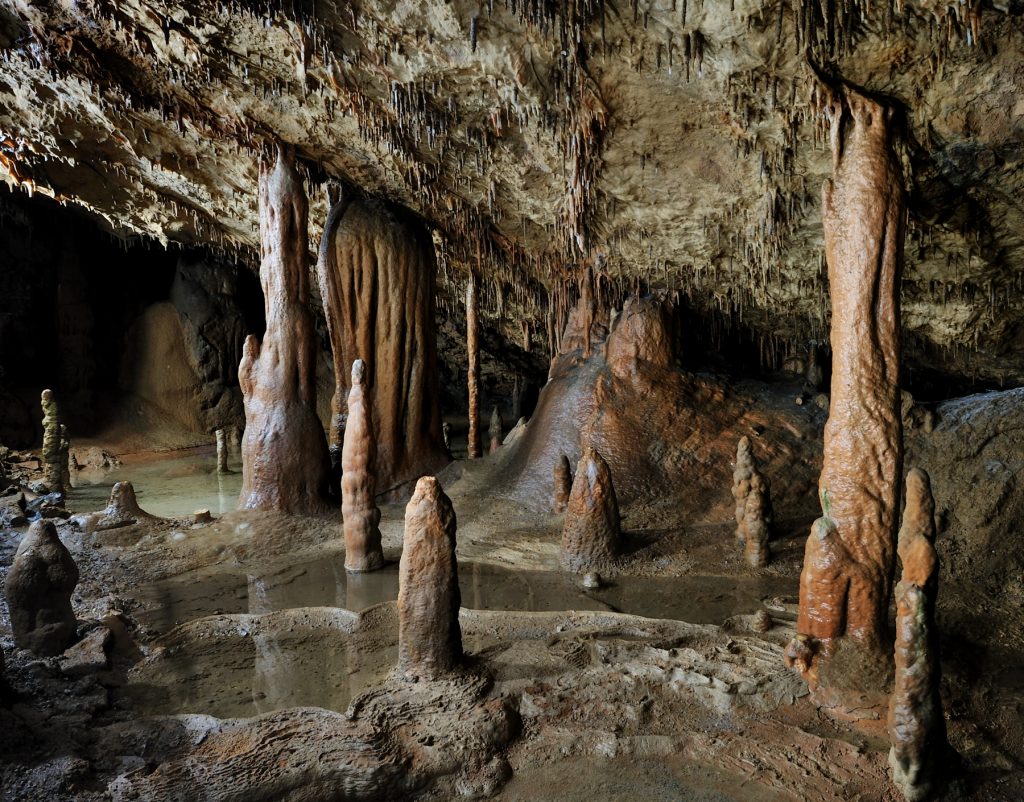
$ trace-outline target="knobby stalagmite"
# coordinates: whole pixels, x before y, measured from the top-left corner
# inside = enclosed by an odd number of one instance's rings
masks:
[[[824,518],[816,523],[806,546],[797,632],[817,640],[848,636],[864,653],[884,662],[883,636],[891,588],[902,454],[902,438],[899,399],[900,328],[899,291],[904,239],[905,205],[901,171],[891,143],[891,110],[846,87],[831,100],[826,110],[831,126],[833,177],[823,186],[823,218],[832,307],[831,337],[832,359],[831,406],[824,437],[824,462],[818,485]]]
[[[226,430],[221,428],[215,431],[216,443],[217,473],[222,474],[226,474],[231,472],[228,466],[228,449],[227,434]]]
[[[294,513],[310,513],[325,509],[329,478],[329,458],[323,428],[316,414],[316,334],[309,302],[307,255],[307,199],[290,150],[280,147],[273,168],[261,165],[259,184],[260,227],[262,259],[259,273],[265,299],[266,331],[262,344],[251,334],[245,341],[239,372],[246,418],[243,446],[243,483],[240,508],[273,509]]]
[[[569,458],[563,454],[555,464],[553,470],[553,510],[556,514],[565,512],[572,490],[573,480]]]
[[[366,361],[365,393],[376,440],[375,472],[378,492],[388,492],[424,474],[434,472],[450,461],[442,436],[436,344],[435,303],[436,266],[433,243],[424,225],[406,212],[380,201],[344,197],[332,207],[327,219],[319,253],[317,273],[331,345],[336,381],[332,400],[331,449],[341,452],[349,372],[356,358]]]
[[[492,412],[489,424],[489,453],[493,454],[502,446],[502,436],[504,427],[502,417],[497,406],[494,406]]]
[[[471,272],[467,283],[466,294],[468,374],[468,415],[469,421],[468,444],[468,458],[477,458],[482,455],[479,419],[479,310],[475,275]]]
[[[754,473],[750,481],[750,486],[745,505],[744,516],[741,526],[745,549],[745,557],[750,567],[762,567],[767,565],[769,554],[768,542],[770,537],[771,508],[767,483],[760,473]]]
[[[593,447],[588,447],[578,464],[569,499],[563,529],[560,554],[562,566],[567,570],[579,573],[598,569],[606,566],[619,555],[621,543],[620,515],[609,466]]]
[[[736,539],[742,543],[747,543],[746,526],[748,515],[752,515],[769,527],[773,518],[769,484],[760,472],[748,437],[743,435],[738,442],[733,477],[732,493],[735,501]],[[760,508],[758,512],[747,513],[748,501],[755,486],[758,497],[754,506]]]
[[[69,476],[69,449],[66,434],[66,429],[62,424],[56,399],[52,390],[44,389],[41,395],[43,438],[42,455],[45,466],[45,482],[51,492],[66,492],[70,487]]]
[[[365,362],[358,358],[352,365],[350,388],[348,398],[348,415],[345,429],[342,456],[342,512],[346,555],[345,566],[348,571],[361,572],[376,570],[384,565],[379,527],[380,511],[375,503],[376,481],[374,470],[376,452],[372,418],[365,395]]]
[[[50,520],[44,520],[33,523],[18,549],[4,585],[4,591],[9,610],[14,639],[17,646],[42,656],[58,655],[75,641],[77,623],[71,604],[71,597],[79,579],[79,571],[70,553],[60,540],[55,526]]]
[[[459,610],[461,602],[456,557],[456,517],[451,502],[434,477],[423,477],[418,482],[406,510],[403,551],[400,563],[398,604],[399,622],[399,672],[407,677],[434,679],[455,668],[463,657]]]
[[[890,701],[888,723],[891,746],[889,757],[894,782],[911,802],[927,798],[947,751],[946,731],[940,696],[940,668],[935,618],[939,563],[935,548],[934,504],[928,475],[923,470],[913,469],[907,475],[906,488],[907,498],[902,527],[899,533],[898,552],[903,566],[902,577],[896,588],[895,686]]]

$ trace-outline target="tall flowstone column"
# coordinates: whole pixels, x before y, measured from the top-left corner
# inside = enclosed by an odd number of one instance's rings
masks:
[[[818,487],[824,516],[816,522],[807,546],[801,581],[798,632],[813,652],[832,653],[840,637],[850,638],[864,654],[886,659],[882,648],[892,585],[902,457],[902,436],[899,387],[900,351],[900,319],[899,296],[905,225],[905,200],[901,170],[891,143],[891,110],[846,87],[828,103],[834,175],[823,186],[823,221],[832,305],[831,337],[832,369],[830,415],[824,432],[824,459]]]
[[[471,270],[467,284],[466,295],[468,374],[468,458],[478,458],[482,456],[479,414],[479,318],[479,311],[476,278]]]
[[[316,267],[332,349],[336,383],[332,404],[331,446],[339,450],[342,445],[342,426],[350,384],[349,371],[356,358],[366,361],[365,391],[377,447],[374,468],[379,493],[388,492],[425,474],[433,473],[451,461],[443,443],[436,339],[435,306],[436,266],[433,243],[424,225],[407,213],[378,201],[344,198],[330,209]]]
[[[398,606],[399,622],[399,671],[407,677],[434,679],[455,668],[463,657],[459,612],[461,602],[456,557],[456,517],[451,502],[434,477],[421,477],[406,510],[403,551],[400,562]]]
[[[266,332],[261,344],[252,334],[245,340],[239,374],[247,423],[242,444],[243,478],[240,508],[272,509],[295,513],[315,512],[324,509],[329,477],[329,460],[323,428],[316,414],[316,336],[309,300],[307,260],[307,199],[290,149],[280,147],[273,167],[261,166],[259,182],[259,209],[262,259],[259,272],[265,300]]]

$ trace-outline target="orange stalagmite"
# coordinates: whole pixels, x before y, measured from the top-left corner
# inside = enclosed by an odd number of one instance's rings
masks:
[[[832,307],[831,337],[832,373],[830,413],[824,436],[824,462],[818,485],[823,514],[809,536],[802,575],[798,633],[821,641],[846,635],[867,652],[884,658],[883,643],[892,584],[902,453],[902,434],[899,401],[900,331],[899,291],[903,252],[905,205],[902,174],[891,143],[891,110],[846,87],[828,103],[834,175],[823,186],[823,218]]]
[[[329,459],[323,428],[316,414],[316,334],[309,302],[307,255],[307,199],[290,150],[280,146],[274,167],[261,166],[259,184],[261,255],[260,277],[265,299],[266,332],[261,344],[252,334],[246,339],[239,371],[247,424],[242,445],[243,481],[240,508],[280,510],[296,514],[323,511],[328,487]]]

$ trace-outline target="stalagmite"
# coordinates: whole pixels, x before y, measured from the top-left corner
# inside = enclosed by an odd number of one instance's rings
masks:
[[[4,591],[8,606],[15,643],[20,648],[27,649],[40,656],[58,655],[75,641],[77,623],[71,604],[71,597],[79,579],[79,571],[70,553],[60,540],[54,524],[48,520],[34,522],[18,548],[5,582]]]
[[[451,454],[452,443],[451,438],[451,424],[446,421],[442,426],[442,432],[445,449]]]
[[[423,477],[418,482],[406,510],[403,551],[400,563],[398,604],[399,624],[399,672],[408,678],[420,677],[434,679],[455,668],[462,660],[462,640],[459,620],[460,596],[456,556],[456,517],[450,501],[434,477]]]
[[[619,509],[608,464],[593,447],[588,447],[579,462],[568,502],[561,543],[561,564],[567,570],[579,573],[601,568],[614,560],[619,554],[621,537]]]
[[[939,563],[933,542],[935,537],[934,504],[928,475],[923,470],[911,469],[906,480],[906,505],[898,543],[898,551],[903,566],[902,577],[896,588],[895,688],[890,698],[888,724],[891,746],[889,761],[894,781],[909,802],[927,799],[947,751],[946,731],[940,696],[940,667],[935,619]]]
[[[772,516],[769,486],[758,469],[748,437],[743,435],[738,442],[733,477],[732,493],[735,501],[736,539],[741,542],[746,542],[745,527],[747,501],[755,475],[759,481],[759,491],[763,497],[759,503],[763,511],[762,517],[770,527]]]
[[[890,141],[890,110],[846,88],[828,104],[834,175],[823,187],[823,218],[832,307],[832,374],[830,415],[825,430],[823,469],[818,483],[824,516],[808,540],[802,576],[797,633],[823,639],[846,635],[879,662],[886,660],[882,645],[891,586],[902,452],[898,386],[900,354],[899,286],[903,252],[904,196],[901,172]]]
[[[317,274],[332,350],[335,375],[330,442],[333,449],[341,450],[350,369],[356,358],[366,363],[365,392],[376,440],[375,470],[378,493],[390,492],[420,476],[441,469],[450,459],[443,442],[436,346],[435,301],[436,265],[433,242],[423,223],[404,210],[381,201],[344,197],[332,207],[326,222],[317,265]]]
[[[810,393],[818,393],[824,385],[824,372],[820,361],[819,348],[817,344],[812,342],[808,348],[808,359],[805,372],[805,390]]]
[[[768,561],[769,522],[771,514],[767,484],[761,474],[755,472],[751,478],[749,492],[746,499],[744,517],[741,526],[745,547],[745,557],[750,567],[764,567]]]
[[[216,439],[217,473],[222,474],[226,474],[231,472],[228,466],[228,453],[227,434],[224,429],[217,429],[215,433]]]
[[[352,365],[350,389],[348,397],[348,414],[344,437],[342,457],[342,512],[346,555],[345,564],[346,570],[354,572],[374,571],[384,565],[379,527],[380,513],[375,501],[376,479],[374,472],[376,450],[372,419],[365,395],[365,363],[358,358]]]
[[[69,462],[66,430],[61,424],[58,405],[52,390],[44,389],[41,395],[41,404],[43,412],[43,440],[42,455],[45,466],[45,480],[50,492],[65,493],[69,488]]]
[[[259,273],[265,299],[266,333],[261,344],[252,334],[246,339],[238,375],[244,398],[246,422],[243,444],[243,481],[240,508],[279,510],[294,513],[310,513],[324,510],[329,478],[329,458],[323,429],[316,412],[316,335],[309,303],[307,252],[307,199],[294,163],[294,153],[281,146],[273,169],[261,164],[259,184],[260,227],[262,259]]]
[[[569,458],[563,454],[553,467],[553,484],[554,488],[553,499],[553,511],[559,514],[566,511],[573,484],[573,480]]]
[[[502,446],[503,420],[498,407],[494,406],[492,412],[489,424],[489,453],[493,454]]]
[[[468,374],[468,413],[469,421],[468,444],[468,458],[477,458],[481,456],[481,438],[479,428],[479,343],[478,302],[475,275],[471,272],[466,291]]]
[[[103,531],[135,524],[143,520],[152,519],[156,517],[141,509],[138,503],[134,488],[130,481],[120,481],[113,485],[107,507],[103,511],[83,516],[86,532]]]

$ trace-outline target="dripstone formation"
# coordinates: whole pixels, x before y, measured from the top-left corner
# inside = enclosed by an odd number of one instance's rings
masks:
[[[349,371],[356,358],[366,362],[364,393],[370,408],[377,449],[374,464],[379,492],[386,492],[445,465],[449,460],[442,437],[436,345],[435,302],[436,265],[433,242],[423,224],[405,212],[381,202],[345,197],[333,206],[327,218],[317,265],[317,273],[331,345],[336,381],[332,401],[331,446],[340,449]]]
[[[767,563],[768,553],[768,542],[773,515],[768,483],[759,470],[748,437],[744,436],[738,441],[732,491],[735,502],[736,538],[744,546],[747,562],[753,567],[761,567]]]
[[[603,568],[619,555],[621,537],[619,509],[609,467],[600,454],[592,447],[588,447],[578,464],[568,503],[562,536],[560,556],[562,566],[567,570],[578,573]]]
[[[884,662],[882,643],[891,588],[902,454],[902,435],[899,403],[900,329],[899,290],[903,250],[905,207],[902,174],[891,143],[892,111],[846,87],[828,102],[834,175],[823,187],[823,219],[832,308],[831,334],[832,376],[830,412],[824,435],[824,460],[818,488],[825,520],[817,522],[806,547],[797,631],[821,640],[847,635],[865,652]]]
[[[366,364],[358,358],[352,365],[350,388],[348,396],[348,416],[344,434],[342,457],[342,512],[346,555],[345,566],[348,571],[361,572],[376,570],[384,565],[379,527],[380,511],[375,503],[376,479],[374,472],[376,450],[372,418],[365,395],[365,380]]]
[[[456,556],[456,517],[451,502],[434,477],[423,477],[418,481],[413,495],[406,509],[403,551],[400,563],[398,604],[399,622],[399,672],[407,677],[437,678],[458,666],[463,656],[461,630],[458,617],[461,603]]]
[[[895,686],[890,701],[888,724],[891,746],[889,757],[893,780],[910,802],[928,798],[948,747],[940,694],[941,679],[935,616],[939,563],[935,548],[934,504],[928,475],[916,467],[908,473],[906,484],[907,497],[902,527],[899,534],[898,551],[903,566],[902,577],[896,588]]]
[[[43,438],[42,455],[45,466],[45,482],[50,491],[63,493],[70,488],[69,455],[69,445],[66,434],[66,427],[62,424],[56,399],[52,390],[44,389],[41,395]]]
[[[552,508],[555,513],[562,513],[566,511],[572,490],[573,480],[569,458],[563,454],[554,465],[553,472],[553,497]]]
[[[58,655],[75,641],[77,623],[71,604],[71,597],[79,579],[79,571],[70,553],[60,540],[54,525],[49,519],[33,523],[18,549],[6,579],[4,590],[10,614],[15,643],[20,648],[27,649],[40,656]]]
[[[481,456],[481,447],[479,425],[479,381],[480,364],[479,341],[479,303],[475,276],[471,271],[466,289],[467,341],[468,421],[468,458],[477,458]]]
[[[502,436],[504,427],[502,417],[497,406],[495,406],[490,417],[488,435],[489,433],[489,453],[493,454],[502,446]]]
[[[261,344],[252,334],[245,341],[239,375],[244,401],[246,424],[243,442],[243,481],[240,508],[278,510],[293,513],[309,513],[324,510],[329,480],[329,457],[323,429],[316,413],[316,333],[309,305],[307,258],[307,199],[290,150],[280,146],[274,166],[261,165],[259,184],[260,226],[262,253],[260,276],[265,298],[266,332]]]

